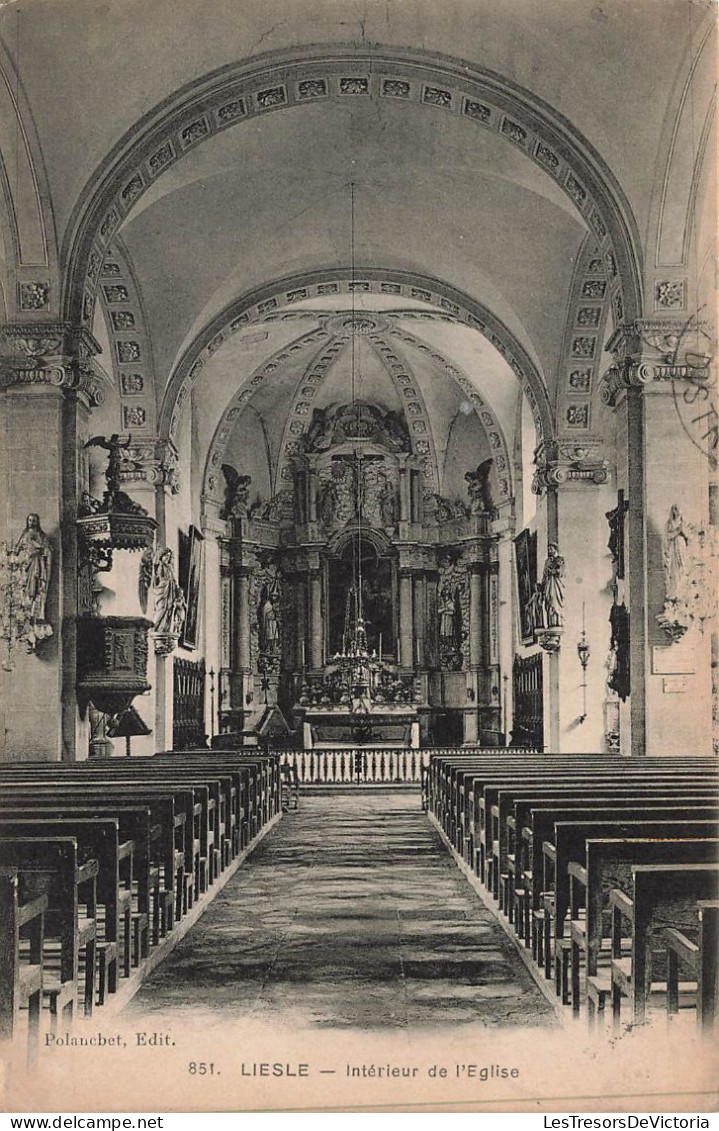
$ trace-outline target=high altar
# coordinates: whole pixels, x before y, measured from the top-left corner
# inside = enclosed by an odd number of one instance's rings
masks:
[[[267,501],[250,502],[251,478],[229,464],[222,467],[226,488],[222,516],[230,536],[220,538],[222,671],[220,677],[220,730],[227,734],[243,734],[248,741],[281,718],[307,748],[367,744],[415,747],[435,739],[494,744],[501,740],[501,703],[498,658],[498,561],[492,497],[493,459],[465,473],[466,499],[447,499],[435,492],[429,457],[421,443],[412,440],[403,416],[373,403],[357,402],[332,408],[315,408],[309,427],[284,448],[288,454],[280,473],[281,490]]]

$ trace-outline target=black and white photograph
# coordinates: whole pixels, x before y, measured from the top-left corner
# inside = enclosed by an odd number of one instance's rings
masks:
[[[719,923],[719,547],[716,151],[717,4],[710,0],[27,0],[0,0],[0,1109],[4,1112],[710,1112],[716,1110]]]

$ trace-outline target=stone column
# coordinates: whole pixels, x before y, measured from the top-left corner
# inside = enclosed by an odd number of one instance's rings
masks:
[[[409,476],[407,467],[405,462],[401,460],[399,468],[399,519],[402,524],[410,521],[410,499]]]
[[[214,716],[210,692],[210,678],[208,673],[205,701],[205,730],[210,737],[219,733],[219,674],[222,667],[223,603],[225,599],[222,583],[219,539],[224,533],[225,524],[219,517],[219,507],[215,504],[205,500],[202,524],[202,532],[205,538],[204,571],[204,614],[203,621],[206,671],[214,670]]]
[[[123,488],[145,508],[157,521],[156,550],[167,545],[166,507],[169,497],[177,495],[180,489],[177,452],[172,441],[150,437],[145,439],[133,437],[133,444],[128,450],[128,474],[119,473]],[[134,705],[153,729],[150,735],[133,740],[133,754],[146,755],[171,748],[173,740],[174,696],[174,660],[162,650],[154,655],[150,636],[150,652],[148,660],[148,678],[152,686],[148,699]],[[137,590],[136,573],[138,567],[136,559],[131,564],[126,576],[115,588],[117,592],[133,597]],[[212,586],[205,584],[206,604],[213,592]],[[177,580],[179,563],[175,556],[174,571]],[[112,588],[112,574],[107,581]],[[206,577],[209,563],[205,560]],[[200,618],[203,624],[207,624],[206,618]]]
[[[604,747],[604,701],[607,695],[605,662],[609,647],[609,628],[611,567],[607,547],[608,527],[605,515],[611,506],[612,490],[601,444],[595,440],[578,441],[567,439],[539,445],[533,489],[540,498],[537,511],[539,536],[537,571],[541,582],[550,542],[556,544],[564,561],[562,622],[558,634],[538,632],[538,639],[544,650],[544,748],[552,752],[566,753],[603,751]],[[585,624],[592,654],[585,676],[576,650]],[[586,677],[587,714],[584,718],[584,681]]]
[[[472,670],[476,670],[482,662],[482,635],[483,613],[482,586],[483,580],[483,567],[481,563],[470,563],[469,570],[470,611],[469,640],[469,665]]]
[[[306,505],[307,521],[313,523],[317,521],[317,471],[315,465],[310,465],[307,470],[306,487],[307,492]]]
[[[0,359],[1,452],[0,483],[3,511],[0,521],[0,541],[15,546],[25,527],[28,514],[36,513],[52,549],[52,563],[44,618],[52,628],[52,635],[40,641],[31,653],[18,641],[10,660],[14,670],[0,672],[0,760],[38,758],[73,761],[88,756],[90,724],[78,714],[76,691],[76,630],[78,571],[76,524],[82,449],[88,437],[90,409],[102,401],[101,380],[93,371],[91,358],[100,348],[88,332],[62,323],[39,322],[9,325],[3,329],[4,354]]]
[[[664,555],[667,548],[667,525],[672,508],[676,506],[687,540],[681,539],[685,564],[701,553],[700,541],[709,519],[709,488],[717,440],[717,393],[708,364],[704,367],[697,344],[689,341],[686,319],[641,320],[619,327],[607,345],[617,360],[603,378],[602,400],[613,410],[616,424],[619,482],[627,497],[625,593],[630,615],[630,697],[620,710],[621,750],[634,756],[711,752],[711,650],[709,629],[703,632],[694,617],[673,631],[662,623],[668,591]],[[694,565],[686,564],[683,575],[687,581]]]
[[[427,668],[426,647],[426,578],[424,574],[416,574],[414,580],[414,623],[415,645],[415,666],[419,669]]]
[[[309,664],[311,669],[318,670],[323,667],[323,628],[322,605],[322,578],[320,570],[316,569],[309,573],[310,597],[310,647]]]
[[[497,582],[497,626],[499,677],[501,708],[501,727],[507,743],[512,729],[513,709],[512,665],[516,647],[514,607],[514,549],[513,545],[514,519],[511,507],[504,507],[491,527],[497,540],[498,573]]]
[[[403,669],[409,670],[414,668],[414,654],[413,579],[411,570],[404,569],[400,573],[399,596],[400,626],[400,655],[399,659],[400,665]]]
[[[250,634],[249,585],[249,573],[246,567],[240,567],[235,570],[235,598],[236,602],[235,625],[235,670],[239,673],[248,673],[251,667]]]

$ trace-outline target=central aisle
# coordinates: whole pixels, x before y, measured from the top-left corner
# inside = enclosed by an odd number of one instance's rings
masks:
[[[419,792],[361,790],[301,795],[299,811],[289,811],[220,893],[202,918],[144,985],[124,1012],[130,1021],[140,1015],[192,1010],[299,1028],[419,1029],[468,1024],[491,1026],[553,1026],[556,1017],[499,926],[458,871],[420,807]]]

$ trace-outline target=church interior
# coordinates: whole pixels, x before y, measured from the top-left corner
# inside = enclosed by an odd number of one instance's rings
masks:
[[[716,286],[716,12],[695,0],[449,0],[304,0],[274,5],[198,0],[41,0],[0,6],[0,783],[0,887],[15,933],[2,954],[1,1032],[33,1047],[58,1023],[111,1011],[191,1009],[191,980],[204,958],[225,970],[202,1007],[221,1011],[226,990],[258,977],[246,953],[225,947],[224,922],[261,888],[256,918],[273,938],[272,908],[326,923],[313,948],[300,937],[283,997],[256,990],[268,1013],[291,1007],[310,1026],[434,1025],[559,1026],[581,1013],[596,1030],[652,1013],[652,975],[639,968],[652,943],[613,953],[630,900],[649,899],[655,951],[666,917],[685,942],[660,945],[691,991],[664,986],[658,1007],[711,1028],[716,1004],[716,962],[709,962],[719,906],[716,803],[718,731]],[[372,917],[375,899],[394,908],[393,866],[412,890],[395,914],[420,958],[402,967],[426,992],[393,997],[394,951]],[[369,889],[348,889],[339,926],[318,909],[362,845]],[[596,863],[583,821],[610,845],[630,837],[636,852]],[[462,919],[463,962],[443,961],[448,919]],[[374,987],[356,1008],[341,996],[343,968]],[[73,864],[74,921],[67,927],[59,877]],[[316,901],[308,897],[305,871],[326,852]],[[611,871],[613,895],[591,868]]]

